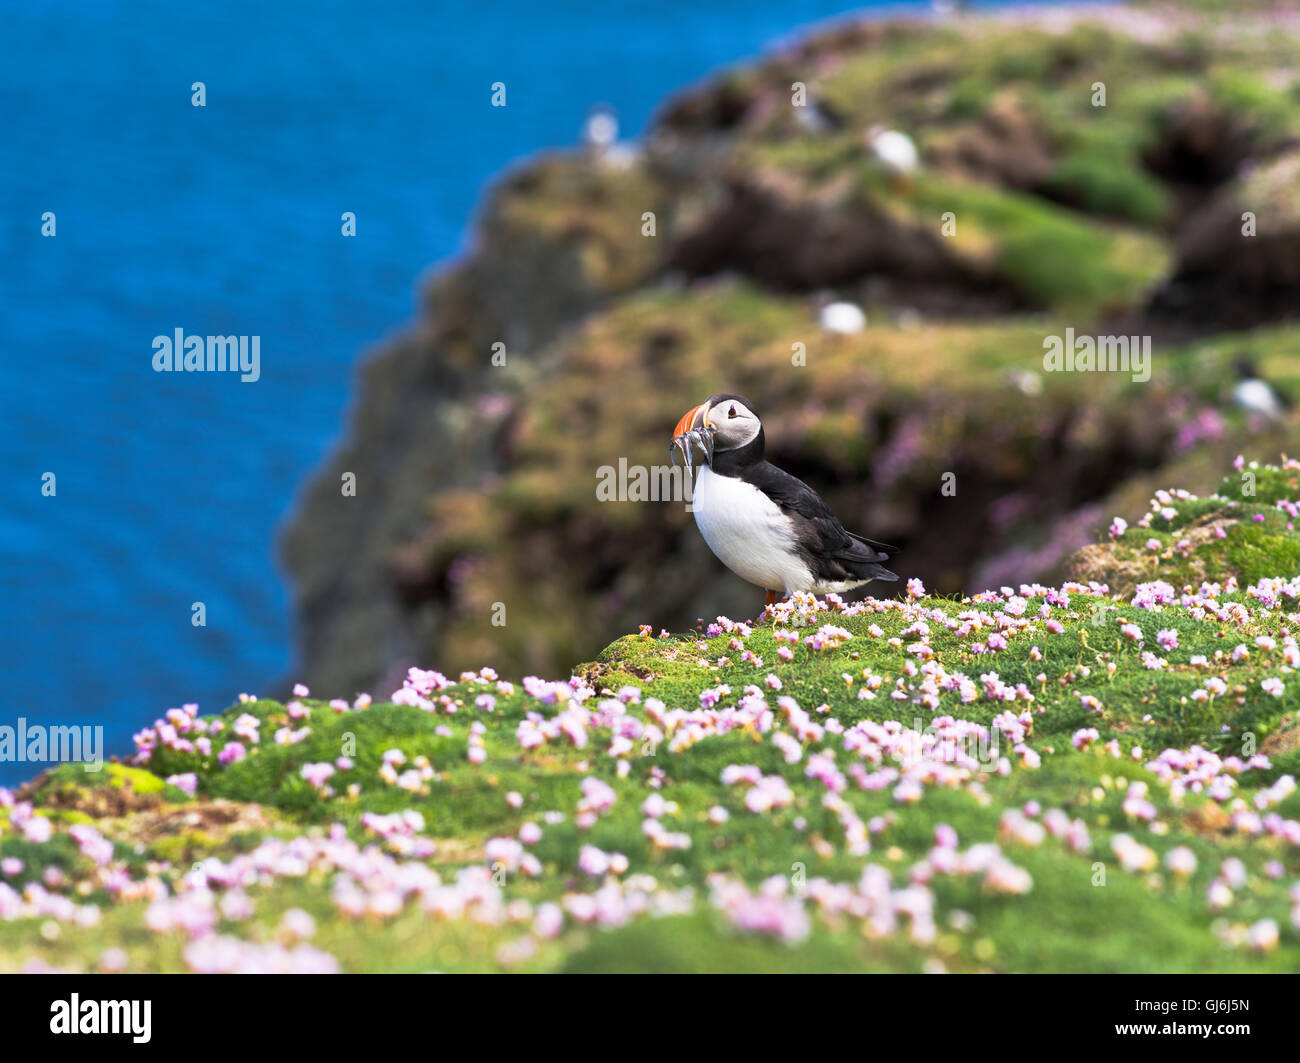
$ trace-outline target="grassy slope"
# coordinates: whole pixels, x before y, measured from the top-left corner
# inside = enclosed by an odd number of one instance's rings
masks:
[[[1293,601],[1269,610],[1237,590],[1243,617],[1206,621],[1175,605],[1156,613],[1130,604],[1139,582],[1290,576],[1300,570],[1300,541],[1274,502],[1300,497],[1295,470],[1260,472],[1256,495],[1193,501],[1075,559],[1073,577],[1109,582],[1119,602],[1075,590],[1050,612],[1061,633],[1036,620],[991,655],[970,652],[988,631],[958,636],[942,623],[972,609],[992,618],[1003,606],[931,597],[755,625],[751,631],[624,637],[579,672],[595,691],[573,720],[628,684],[641,690],[622,727],[638,735],[622,757],[610,757],[611,729],[588,721],[582,749],[562,734],[523,751],[516,732],[528,713],[553,721],[558,707],[480,679],[437,692],[429,708],[388,704],[342,712],[304,696],[296,707],[255,699],[226,711],[218,750],[242,715],[260,720],[260,741],[239,764],[165,748],[143,768],[112,767],[96,777],[65,766],[0,808],[0,861],[0,898],[0,969],[337,966],[345,970],[1183,970],[1294,970],[1299,960],[1296,845],[1270,831],[1233,830],[1232,816],[1297,768],[1297,685],[1283,657],[1283,635],[1296,629]],[[921,408],[929,430],[899,493],[931,487],[951,439],[989,439],[993,460],[1033,461],[980,419],[998,408],[1029,439],[1045,406],[1079,407],[1082,429],[1100,435],[1166,407],[1165,390],[1216,403],[1238,347],[1261,354],[1266,376],[1293,374],[1294,328],[1226,337],[1159,358],[1150,396],[1119,382],[1048,377],[1040,399],[1008,397],[1005,371],[1041,366],[1041,336],[1140,303],[1169,260],[1170,194],[1142,162],[1183,106],[1205,100],[1224,109],[1264,153],[1300,131],[1300,95],[1292,78],[1293,35],[1219,34],[1208,24],[1150,46],[1089,25],[1058,35],[980,23],[978,48],[957,29],[925,29],[794,71],[849,124],[825,138],[793,133],[790,114],[736,133],[727,151],[740,170],[777,174],[796,200],[835,191],[933,234],[943,210],[958,215],[951,255],[981,265],[1043,318],[896,330],[871,306],[872,329],[860,337],[821,339],[810,306],[734,284],[633,296],[555,344],[565,380],[542,380],[499,487],[441,495],[436,553],[481,556],[437,659],[530,655],[507,642],[559,631],[547,655],[565,659],[582,630],[607,631],[594,591],[552,580],[511,610],[509,628],[474,627],[502,586],[520,586],[547,565],[546,543],[534,543],[522,575],[513,565],[519,529],[590,507],[590,453],[622,454],[628,438],[654,439],[723,372],[762,400],[764,385],[830,412],[855,390],[891,410],[942,384],[943,402],[970,410],[947,425]],[[610,293],[630,292],[655,273],[655,245],[641,236],[641,212],[687,213],[646,169],[603,172],[562,159],[501,190],[494,225],[562,245],[579,240],[583,277]],[[946,785],[863,790],[849,770],[860,758],[829,728],[787,763],[772,736],[795,732],[776,699],[790,696],[820,725],[952,716],[987,728],[1001,712],[1027,713],[1036,768],[1002,742],[1008,772],[974,770]],[[1220,801],[1198,792],[1178,798],[1145,766],[1161,749],[1200,747],[1245,759],[1251,742],[1270,755]],[[958,163],[961,144],[989,137],[990,116],[1024,122],[1049,168],[1032,194]],[[876,120],[912,130],[931,166],[906,195],[881,181],[861,152],[861,134]],[[772,674],[784,689],[765,692],[774,719],[685,742],[702,691],[728,685],[720,709]],[[809,462],[852,470],[865,461],[828,413],[781,429],[806,436]],[[967,705],[948,689],[924,705],[914,622],[926,621],[932,661],[972,679],[981,694]],[[787,782],[791,804],[749,811],[746,784],[720,781],[728,765],[752,765]],[[410,837],[381,840],[362,815],[417,810],[437,851],[424,858]],[[838,647],[777,658],[776,628],[809,636],[829,622],[853,636]],[[1031,802],[1075,820],[1074,844],[1005,817]],[[524,823],[540,824],[536,875],[509,868],[518,854],[490,840],[515,836]],[[574,821],[587,777],[606,781],[618,798],[586,828]],[[578,869],[584,844],[623,854],[629,866],[606,880]],[[838,799],[805,770],[821,750],[847,778]],[[644,536],[640,509],[603,506],[604,539],[624,525]],[[992,673],[1034,697],[999,703],[984,695],[980,676]],[[651,697],[675,715],[661,742],[642,736]],[[1276,949],[1232,943],[1263,919],[1281,927]],[[317,788],[301,772],[346,752],[354,763]],[[940,823],[955,829],[968,871],[931,846]],[[818,372],[779,376],[794,342],[805,342]],[[668,801],[658,845],[645,832],[644,800]],[[316,919],[309,947],[282,920],[294,908]],[[1300,816],[1294,793],[1269,808],[1277,831]],[[1190,877],[1166,868],[1165,855],[1184,846],[1197,858]],[[394,748],[406,759],[391,772],[415,790],[383,780],[383,753]],[[1113,844],[1123,834],[1152,852],[1131,850],[1125,871]],[[786,101],[792,73],[780,68],[768,88]],[[1104,112],[1089,102],[1093,80],[1111,89]],[[194,772],[196,799],[164,780]],[[468,759],[474,728],[482,727],[483,763]],[[1160,629],[1178,632],[1177,650],[1156,647]],[[282,726],[306,732],[292,745],[273,740]],[[1088,750],[1070,743],[1086,727],[1099,732]],[[1148,650],[1170,663],[1158,672],[1142,667]],[[550,901],[569,913],[552,936]],[[870,851],[847,843],[863,823]],[[484,691],[497,695],[493,712],[474,706]],[[1285,684],[1277,698],[1259,686],[1268,677]],[[1034,617],[1045,599],[1030,595],[1024,616]],[[1218,677],[1224,693],[1194,699]],[[611,396],[601,373],[627,382]],[[645,904],[668,914],[623,916]],[[1120,633],[1136,623],[1144,646]]]
[[[1276,781],[1300,768],[1293,732],[1300,695],[1283,641],[1297,624],[1294,598],[1270,603],[1243,591],[1249,580],[1296,573],[1300,542],[1282,502],[1300,497],[1298,469],[1253,468],[1255,495],[1239,495],[1240,474],[1224,482],[1232,497],[1173,500],[1174,518],[1155,517],[1088,555],[1095,574],[1129,584],[1238,576],[1208,616],[1201,604],[1150,609],[1076,585],[1046,611],[1064,630],[1049,631],[1041,587],[1020,603],[922,598],[850,608],[786,604],[778,621],[618,639],[571,684],[501,691],[490,672],[430,693],[427,706],[386,704],[348,710],[304,697],[292,707],[257,699],[230,708],[209,756],[182,747],[198,728],[164,736],[144,769],[115,766],[95,777],[68,766],[44,777],[0,813],[0,857],[22,860],[0,877],[19,889],[58,869],[46,885],[0,896],[0,969],[96,969],[107,947],[123,948],[128,970],[337,964],[346,970],[1107,970],[1291,970],[1300,962],[1300,936],[1293,925],[1300,839],[1300,796]],[[1026,725],[1022,746],[1007,735],[983,764],[860,758],[840,734],[862,721],[897,721],[906,729],[946,716],[986,727]],[[1272,758],[1240,771],[1232,792],[1177,794],[1146,765],[1162,750],[1196,747],[1247,760],[1258,745]],[[362,815],[417,810],[437,851],[422,857],[411,838],[383,841]],[[748,765],[786,782],[789,802],[747,807],[748,783],[721,781],[728,765]],[[223,766],[215,757],[242,715],[258,720],[260,740],[242,761]],[[608,784],[616,800],[580,821],[585,778]],[[343,755],[353,763],[317,787],[301,769]],[[1280,927],[1280,945],[1252,947],[1240,939],[1263,919]],[[764,690],[769,717],[752,697],[748,720],[718,714],[741,703],[748,683]],[[583,847],[624,855],[627,866],[598,875]],[[310,912],[317,925],[309,946],[294,939],[292,908]],[[829,623],[849,634],[819,650],[803,641]],[[540,825],[541,839],[518,848],[490,840],[515,837],[527,822]],[[1195,871],[1180,875],[1164,862],[1174,848],[1195,855]],[[531,749],[518,740],[527,719],[553,734]],[[1008,646],[977,654],[1000,615]],[[47,841],[28,822],[27,799],[55,828]],[[932,849],[941,823],[956,831],[958,852]],[[940,681],[959,672],[971,679],[972,701]],[[777,633],[798,631],[791,660],[779,659]],[[196,799],[164,780],[195,772]],[[1275,800],[1254,827],[1237,813]],[[1223,877],[1233,883],[1216,909],[1209,887]],[[405,757],[383,780],[384,752],[396,749]],[[882,773],[901,768],[920,783],[915,790]],[[1122,834],[1134,840],[1126,870],[1115,843]],[[1067,838],[1036,826],[1058,821],[1075,823]],[[628,686],[641,692],[623,709],[611,696]],[[304,731],[289,745],[272,738],[282,726]],[[989,697],[994,672],[1013,700]],[[1156,644],[1162,629],[1177,632],[1177,649]],[[1071,743],[1087,727],[1098,735],[1085,749]],[[1143,667],[1149,651],[1169,662],[1159,671]],[[979,615],[979,630],[951,630]],[[113,849],[89,856],[101,835]],[[551,901],[568,913],[553,927]],[[1280,697],[1260,684],[1280,678]],[[580,679],[593,691],[579,707]],[[612,726],[628,739],[614,750]]]
[[[882,539],[895,535],[894,513],[913,536],[969,497],[934,502],[943,472],[958,469],[963,492],[982,482],[1004,494],[1105,467],[1107,476],[1131,475],[1138,454],[1152,462],[1201,411],[1214,414],[1221,446],[1239,447],[1251,433],[1240,414],[1220,401],[1232,389],[1231,363],[1239,353],[1253,353],[1265,375],[1293,388],[1300,384],[1293,355],[1300,329],[1287,327],[1154,349],[1151,381],[1137,385],[1123,374],[1039,373],[1042,394],[1027,397],[1008,383],[1009,372],[1042,370],[1043,336],[1064,334],[1069,318],[926,325],[913,329],[882,323],[854,336],[828,336],[818,331],[811,308],[737,282],[686,293],[653,293],[625,300],[555,345],[568,373],[529,377],[529,401],[512,432],[509,466],[489,482],[441,492],[430,504],[433,546],[424,545],[432,572],[443,573],[458,561],[471,561],[449,586],[454,618],[429,652],[439,660],[469,665],[485,660],[527,661],[537,669],[552,655],[568,664],[596,653],[610,628],[625,629],[649,618],[636,604],[684,587],[682,542],[696,537],[683,510],[628,501],[592,505],[598,466],[666,466],[664,428],[701,397],[725,388],[748,396],[764,414],[772,459],[825,490],[838,479],[845,485],[827,499],[849,527],[879,528]],[[1002,531],[966,536],[958,546],[1011,545],[1010,535]],[[508,627],[492,626],[492,603],[504,599],[510,607]],[[948,592],[962,587],[958,574],[926,580]],[[795,343],[807,348],[807,367],[790,367]],[[970,519],[982,522],[986,503],[969,502]],[[1214,480],[1198,474],[1177,482],[1209,486]],[[1040,511],[1053,505],[1047,493],[1029,502]],[[861,512],[868,497],[877,511]]]
[[[1055,31],[1028,22],[886,23],[853,33],[830,30],[798,49],[731,72],[669,106],[668,118],[723,87],[747,105],[721,135],[687,126],[671,142],[699,140],[686,167],[652,137],[643,158],[624,166],[602,167],[584,156],[550,157],[497,188],[488,215],[493,233],[569,247],[589,284],[618,298],[528,358],[515,358],[492,382],[508,395],[526,396],[495,444],[500,463],[476,483],[442,487],[429,499],[428,522],[400,553],[443,620],[425,653],[456,668],[489,659],[521,669],[556,670],[595,653],[608,629],[681,615],[692,593],[681,571],[681,513],[651,526],[636,502],[591,506],[594,474],[599,466],[663,464],[663,430],[703,396],[723,389],[746,394],[767,418],[776,461],[846,486],[828,500],[847,523],[929,551],[949,533],[927,505],[943,472],[958,471],[973,520],[999,497],[1022,507],[1012,527],[986,527],[968,540],[1024,547],[1026,577],[1048,577],[1030,549],[1053,535],[1056,502],[1031,475],[1059,461],[1061,495],[1091,501],[1102,482],[1134,476],[1184,454],[1173,438],[1201,414],[1221,425],[1186,444],[1216,466],[1210,434],[1235,453],[1252,434],[1226,403],[1234,356],[1254,352],[1266,377],[1295,384],[1296,327],[1228,334],[1175,347],[1156,342],[1152,383],[1134,386],[1121,374],[1056,373],[1039,379],[1044,394],[1023,394],[1008,381],[1042,370],[1044,336],[1114,332],[1107,314],[1136,312],[1170,269],[1181,214],[1176,195],[1148,158],[1175,142],[1186,113],[1218,115],[1255,159],[1300,136],[1300,88],[1289,73],[1295,38],[1291,31],[1225,33],[1211,13],[1175,19],[1150,41],[1087,19]],[[661,284],[659,257],[708,210],[724,180],[740,180],[821,218],[889,217],[905,235],[880,242],[940,247],[936,258],[992,301],[1012,299],[1016,314],[975,321],[928,310],[917,327],[897,326],[899,306],[846,282],[835,293],[865,302],[870,328],[848,337],[822,333],[811,295],[768,292],[746,275],[707,275],[699,284]],[[887,181],[864,148],[864,134],[878,122],[913,134],[927,165],[906,189]],[[794,78],[838,119],[830,129],[811,133],[789,105]],[[946,572],[927,557],[926,582],[949,592],[973,586],[970,559],[957,557]],[[791,223],[769,257],[802,259],[801,227]],[[885,257],[868,272],[885,277],[912,260]],[[493,604],[507,599],[511,626],[492,627]],[[659,215],[659,235],[643,236],[642,213]],[[946,212],[956,216],[955,236],[938,236]],[[1133,454],[1126,473],[1112,467],[1116,452]],[[1092,105],[1097,81],[1108,87],[1106,106]],[[906,306],[911,281],[894,296]],[[791,364],[796,343],[807,363]]]
[[[664,430],[704,396],[724,389],[748,395],[766,419],[772,458],[814,485],[846,523],[905,546],[911,573],[946,593],[979,588],[988,569],[1047,581],[1099,498],[1148,495],[1148,476],[1179,458],[1169,482],[1204,488],[1237,450],[1294,451],[1281,433],[1257,440],[1227,401],[1233,355],[1254,350],[1267,377],[1297,385],[1296,327],[1228,334],[1176,347],[1156,330],[1153,381],[1138,387],[1119,374],[1041,373],[1044,336],[1152,332],[1140,310],[1180,267],[1178,241],[1208,193],[1234,186],[1259,215],[1261,235],[1292,232],[1285,189],[1259,189],[1275,151],[1300,137],[1295,26],[1212,4],[1210,13],[1043,13],[933,22],[889,21],[834,26],[704,83],[672,100],[633,152],[611,161],[588,151],[539,156],[510,171],[486,197],[468,257],[440,274],[427,293],[427,318],[369,368],[348,443],[310,491],[286,543],[310,681],[348,691],[385,670],[397,645],[457,671],[488,659],[505,671],[556,674],[600,651],[610,631],[679,622],[705,608],[694,576],[708,557],[684,513],[627,502],[592,506],[600,466],[665,464]],[[879,121],[916,139],[925,165],[909,188],[887,181],[864,146],[867,129]],[[828,335],[817,324],[822,296],[861,302],[870,326],[857,336]],[[1256,176],[1233,180],[1231,165],[1195,194],[1170,178],[1240,152]],[[365,515],[336,489],[340,471],[377,469]],[[736,583],[709,590],[708,609],[740,613],[750,602]],[[835,118],[821,127],[791,105],[794,81]],[[959,496],[941,499],[936,489],[946,471],[959,475]],[[488,367],[494,343],[509,340],[508,366]],[[1242,305],[1271,274],[1242,279]],[[496,602],[509,605],[510,626],[492,626]],[[1095,81],[1108,85],[1106,107],[1093,106]],[[1184,442],[1186,427],[1210,426]]]

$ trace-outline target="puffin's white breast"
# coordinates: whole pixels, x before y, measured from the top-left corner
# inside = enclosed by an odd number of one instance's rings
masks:
[[[1272,389],[1265,381],[1257,379],[1247,379],[1238,383],[1234,389],[1234,398],[1238,406],[1250,412],[1262,413],[1271,416],[1280,415],[1283,411],[1280,403]]]
[[[692,507],[698,528],[714,554],[732,571],[749,582],[763,588],[790,593],[810,590],[814,582],[811,571],[796,551],[793,523],[767,495],[739,478],[716,475],[707,465],[701,468],[692,497]]]

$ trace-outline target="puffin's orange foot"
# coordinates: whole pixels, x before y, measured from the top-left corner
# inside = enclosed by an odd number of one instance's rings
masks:
[[[766,597],[765,606],[768,608],[772,607],[778,600],[778,592],[771,590],[766,590]]]

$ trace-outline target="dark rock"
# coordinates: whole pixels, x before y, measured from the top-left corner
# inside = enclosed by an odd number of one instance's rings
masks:
[[[1177,240],[1177,266],[1170,280],[1152,297],[1151,313],[1224,327],[1247,327],[1267,322],[1300,318],[1300,151],[1291,151],[1231,183],[1188,220]],[[1254,213],[1255,236],[1245,235],[1244,213]]]

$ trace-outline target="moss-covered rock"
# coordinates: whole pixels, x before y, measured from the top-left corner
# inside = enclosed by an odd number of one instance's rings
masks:
[[[1300,303],[1300,151],[1292,150],[1264,162],[1231,183],[1189,219],[1179,238],[1176,270],[1154,298],[1156,312],[1176,314],[1185,320],[1218,322],[1243,327],[1294,314]]]

